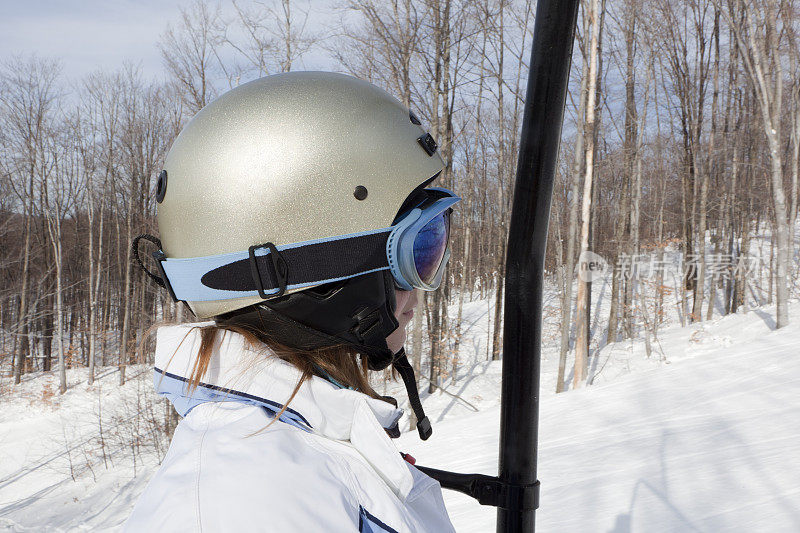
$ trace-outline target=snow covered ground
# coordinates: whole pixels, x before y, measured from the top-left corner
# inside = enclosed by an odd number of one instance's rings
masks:
[[[659,338],[667,360],[650,369],[644,369],[642,344],[610,345],[599,354],[600,365],[607,358],[617,378],[588,388],[557,395],[543,389],[540,426],[539,477],[542,484],[537,524],[540,531],[569,532],[745,531],[800,532],[800,304],[791,306],[792,326],[774,332],[769,308],[743,315],[732,315],[709,323],[668,330]],[[418,459],[419,464],[465,472],[496,474],[499,409],[494,407],[481,412],[446,419],[435,425],[435,435],[423,445],[413,433],[404,434],[399,444]],[[445,498],[457,531],[493,531],[495,510],[481,507],[462,494],[448,492]],[[629,364],[638,371],[626,372]]]
[[[682,328],[675,326],[662,330],[651,358],[645,358],[642,340],[607,345],[592,359],[594,386],[554,395],[557,349],[555,342],[544,343],[539,462],[541,506],[536,519],[541,532],[765,531],[800,532],[800,302],[790,306],[792,326],[773,332],[774,309],[764,308]],[[56,395],[55,375],[32,375],[12,393],[7,380],[0,383],[0,529],[11,531],[115,530],[124,520],[163,455],[164,436],[153,432],[164,413],[164,404],[151,396],[148,371],[119,388],[113,371],[88,388],[81,370],[70,370],[71,389],[63,396]],[[465,357],[457,383],[444,382],[445,391],[423,396],[426,409],[434,424],[434,437],[422,444],[414,432],[405,433],[397,447],[415,456],[420,464],[459,471],[496,474],[498,441],[500,364],[483,361],[487,302],[477,301],[465,305],[466,348],[474,357]],[[452,520],[460,532],[494,531],[495,511],[457,493],[445,493]],[[399,387],[389,385],[387,392],[399,395]],[[148,412],[143,421],[132,413]],[[150,431],[151,438],[136,438]]]
[[[165,404],[152,393],[152,373],[143,368],[136,369],[139,375],[132,371],[129,367],[129,375],[134,374],[124,387],[118,387],[118,372],[107,369],[91,387],[87,386],[83,370],[68,370],[69,391],[62,396],[58,395],[58,378],[55,372],[49,375],[31,375],[10,394],[7,379],[3,384],[0,404],[0,530],[17,531],[110,530],[122,523],[165,453],[166,438],[152,431],[163,419]]]

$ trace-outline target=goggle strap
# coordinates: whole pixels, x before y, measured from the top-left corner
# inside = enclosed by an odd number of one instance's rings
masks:
[[[398,251],[405,245],[396,243],[387,248],[390,235],[396,230],[405,231],[401,222],[391,227],[277,246],[273,242],[252,246],[246,251],[191,258],[167,258],[163,251],[159,250],[153,254],[158,263],[165,287],[176,301],[196,302],[225,300],[256,296],[265,299],[282,295],[287,291],[343,280],[390,268],[395,278],[408,276],[398,264]],[[431,188],[429,194],[435,197],[434,205],[440,201],[439,208],[448,207],[461,199],[447,189]],[[408,222],[413,227],[414,221]]]
[[[176,300],[193,301],[218,300],[252,296],[266,298],[279,295],[288,290],[346,279],[389,268],[386,252],[386,245],[391,228],[386,228],[375,232],[282,246],[267,243],[251,247],[248,251],[222,255],[184,259],[163,259],[163,253],[158,257],[167,283],[171,288]]]

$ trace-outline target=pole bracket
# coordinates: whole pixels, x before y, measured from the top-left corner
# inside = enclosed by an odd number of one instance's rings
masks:
[[[438,481],[443,488],[460,492],[474,498],[482,505],[487,505],[505,509],[526,510],[533,510],[539,507],[540,482],[538,480],[531,484],[522,485],[510,483],[496,477],[479,474],[467,474],[444,471],[421,466],[416,466],[419,470]]]

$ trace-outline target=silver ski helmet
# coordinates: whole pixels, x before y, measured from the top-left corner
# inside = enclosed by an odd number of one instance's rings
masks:
[[[168,153],[158,188],[158,222],[163,254],[170,259],[192,258],[241,252],[264,243],[280,246],[365,232],[391,226],[405,200],[442,170],[443,162],[431,137],[424,131],[412,113],[388,93],[367,82],[346,75],[322,72],[292,72],[258,79],[228,91],[202,109],[182,130]],[[185,300],[198,318],[212,317],[244,308],[265,300],[260,295],[240,296],[228,292],[223,299]],[[285,290],[287,295],[313,286]]]

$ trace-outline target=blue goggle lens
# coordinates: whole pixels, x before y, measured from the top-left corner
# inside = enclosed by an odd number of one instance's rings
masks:
[[[444,258],[448,245],[450,226],[450,215],[451,209],[447,209],[427,223],[419,232],[415,238],[413,248],[415,266],[420,279],[427,284],[433,282]]]

